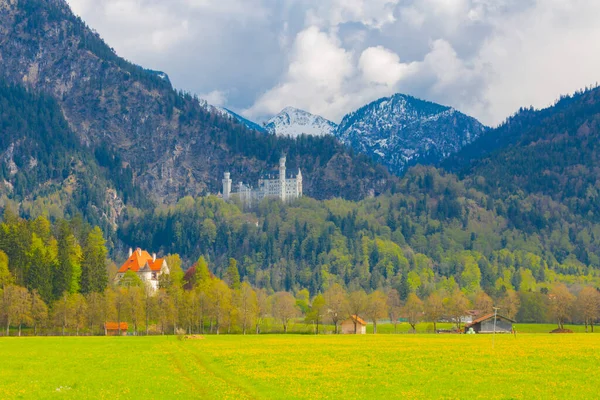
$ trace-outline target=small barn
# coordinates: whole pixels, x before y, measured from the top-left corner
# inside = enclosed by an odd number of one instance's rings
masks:
[[[123,337],[127,334],[128,326],[127,322],[121,322],[120,324],[116,322],[106,322],[105,325],[105,331],[107,336],[118,336],[119,334],[119,330],[120,328],[120,333]]]
[[[356,315],[352,315],[350,318],[342,322],[341,326],[341,330],[342,334],[366,334],[366,329],[367,323],[363,319]]]
[[[513,325],[516,321],[501,315],[495,315],[492,313],[483,316],[474,320],[469,324],[465,325],[465,332],[468,332],[471,328],[476,333],[494,333],[494,328],[496,333],[512,333],[513,329]],[[495,321],[495,329],[494,327],[494,320]]]

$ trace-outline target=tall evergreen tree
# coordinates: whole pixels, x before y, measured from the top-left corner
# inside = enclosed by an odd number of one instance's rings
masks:
[[[234,258],[230,258],[228,267],[225,276],[225,281],[232,289],[237,290],[241,288],[241,283],[239,271],[237,266],[237,262]]]
[[[46,302],[50,302],[53,298],[52,278],[56,261],[55,255],[51,248],[44,245],[43,241],[34,233],[32,236],[32,241],[29,254],[30,264],[26,276],[26,285],[29,290],[37,290],[42,299]]]
[[[79,287],[81,276],[81,264],[82,250],[66,221],[60,221],[58,229],[58,260],[54,273],[54,297],[59,298],[64,292],[75,293],[79,291]]]
[[[99,293],[104,291],[108,284],[108,274],[106,266],[106,259],[107,251],[104,238],[101,229],[96,226],[88,235],[83,252],[81,282],[81,292],[85,294],[95,292]]]

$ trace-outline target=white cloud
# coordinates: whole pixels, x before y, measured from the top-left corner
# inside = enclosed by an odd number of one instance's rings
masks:
[[[361,55],[359,61],[359,67],[363,74],[363,76],[368,83],[383,84],[389,86],[394,86],[402,79],[411,72],[411,65],[401,63],[399,56],[395,53],[381,46],[367,48]]]
[[[491,122],[501,121],[522,106],[544,107],[549,105],[562,94],[566,94],[600,81],[600,53],[595,51],[600,33],[600,26],[597,22],[597,17],[600,13],[600,2],[576,0],[570,1],[540,0],[538,7],[504,20],[495,20],[496,32],[482,47],[479,56],[480,62],[490,65],[493,73],[485,86],[481,88],[484,95],[491,104],[487,114],[481,117]]]
[[[343,86],[347,79],[354,74],[355,69],[352,60],[352,54],[341,48],[336,37],[327,34],[321,31],[315,26],[311,26],[298,34],[295,40],[294,48],[284,81],[262,95],[251,109],[245,111],[246,115],[255,117],[267,114],[275,114],[287,106],[291,105],[311,111],[318,111],[326,116],[337,115],[346,102],[343,92]]]
[[[197,93],[213,94],[216,102],[236,110],[247,110],[247,115],[261,119],[287,106],[295,106],[337,120],[346,113],[376,98],[399,91],[456,107],[490,124],[498,123],[522,105],[546,106],[559,96],[600,80],[600,53],[594,52],[600,33],[597,17],[600,13],[600,2],[591,0],[198,0],[68,0],[75,12],[100,33],[119,54],[146,67],[166,71],[177,87]]]
[[[211,105],[221,107],[226,105],[227,101],[227,96],[225,92],[217,90],[211,92],[203,94],[200,94],[198,97],[205,100]]]
[[[395,22],[394,10],[400,0],[331,0],[329,1],[316,1],[317,5],[313,8],[309,8],[307,15],[307,23],[324,27],[336,26],[350,22],[358,22],[368,27],[380,29],[385,25]]]

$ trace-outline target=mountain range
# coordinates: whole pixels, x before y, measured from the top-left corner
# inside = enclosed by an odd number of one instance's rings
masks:
[[[345,116],[339,125],[320,116],[292,107],[288,107],[266,122],[264,127],[250,121],[228,110],[223,111],[251,129],[279,136],[296,138],[302,135],[315,136],[334,136],[342,143],[356,152],[367,155],[376,162],[387,167],[393,174],[401,175],[410,166],[418,164],[436,164],[469,144],[489,129],[473,118],[463,114],[450,107],[444,106],[402,94],[397,94],[393,96],[379,99]]]

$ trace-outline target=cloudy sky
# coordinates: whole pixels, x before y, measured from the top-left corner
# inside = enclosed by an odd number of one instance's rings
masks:
[[[228,107],[256,120],[275,114],[287,106],[298,107],[339,122],[343,115],[377,98],[400,92],[452,106],[491,125],[497,124],[522,106],[544,107],[551,104],[558,96],[600,81],[600,1],[596,0],[68,0],[73,9],[122,56],[145,67],[167,72],[176,87],[199,95],[214,104]]]

